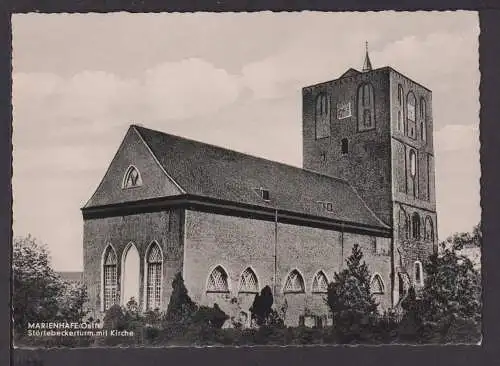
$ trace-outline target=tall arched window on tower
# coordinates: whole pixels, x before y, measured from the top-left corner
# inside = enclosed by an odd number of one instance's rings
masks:
[[[417,260],[414,264],[415,283],[415,284],[420,286],[424,284],[423,275],[423,267],[421,262]]]
[[[409,237],[409,232],[408,217],[404,210],[401,207],[399,217],[399,221],[400,237],[403,239],[408,239]]]
[[[321,93],[316,97],[315,114],[315,129],[316,139],[326,138],[330,136],[330,103],[328,97],[326,93]]]
[[[161,298],[162,276],[162,271],[163,257],[161,249],[157,243],[153,242],[150,246],[147,252],[146,263],[147,271],[146,294],[146,300],[147,310],[161,309]]]
[[[398,131],[404,131],[403,117],[404,107],[404,93],[403,88],[401,84],[398,84],[398,102],[397,121],[397,125]]]
[[[102,269],[103,273],[103,311],[105,311],[117,302],[117,257],[115,251],[109,244],[104,252],[103,267]]]
[[[416,212],[414,212],[412,216],[412,237],[415,239],[420,239],[420,217],[418,213]]]
[[[358,91],[357,99],[358,109],[358,130],[361,131],[373,129],[375,126],[375,112],[374,93],[373,86],[370,84],[366,83],[359,86]]]
[[[430,216],[427,216],[425,220],[425,239],[430,241],[434,241],[434,228],[432,220]]]
[[[407,126],[408,136],[411,138],[415,139],[416,137],[416,100],[415,96],[413,92],[409,92],[407,98]]]
[[[426,102],[423,96],[420,100],[419,108],[420,114],[419,112],[420,122],[421,137],[424,142],[426,141],[427,131],[427,124],[426,117],[427,113],[426,108]]]
[[[413,196],[415,199],[417,196],[417,181],[418,183],[417,174],[418,169],[417,166],[417,156],[415,150],[410,150],[409,153],[409,179],[410,177],[409,184],[409,194]]]

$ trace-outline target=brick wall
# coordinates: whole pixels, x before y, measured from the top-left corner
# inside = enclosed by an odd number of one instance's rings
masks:
[[[181,193],[177,186],[169,179],[160,167],[136,131],[131,127],[128,131],[125,137],[102,180],[93,196],[89,201],[88,206],[96,206],[127,202],[158,197],[177,195]],[[139,171],[143,182],[142,186],[126,189],[122,189],[122,182],[127,169],[131,165],[135,166]]]
[[[350,254],[355,242],[361,246],[370,270],[380,274],[385,284],[386,291],[384,295],[377,295],[382,308],[390,307],[390,251],[376,253],[373,237],[356,234],[344,233],[342,246],[342,233],[334,231],[278,223],[277,229],[277,280],[274,284],[275,223],[273,222],[191,211],[187,211],[184,265],[184,278],[190,295],[196,302],[212,306],[215,301],[225,312],[237,317],[242,310],[247,312],[255,295],[238,295],[238,287],[241,274],[247,267],[251,267],[257,275],[260,289],[267,285],[273,288],[275,284],[278,292],[275,301],[278,308],[287,303],[286,320],[287,325],[298,325],[300,315],[303,315],[306,308],[316,315],[326,314],[327,308],[323,301],[325,294],[311,294],[313,276],[322,269],[330,281],[334,279],[334,272],[339,271],[346,258]],[[205,290],[208,276],[212,269],[219,265],[223,266],[229,276],[230,294],[207,294]],[[283,294],[283,287],[288,274],[294,269],[298,270],[303,277],[305,285],[305,294]],[[390,238],[377,238],[378,248],[390,248]]]
[[[122,264],[122,259],[125,248],[132,241],[138,250],[140,260],[139,301],[141,309],[143,308],[144,290],[144,261],[147,248],[151,242],[156,241],[161,247],[163,254],[162,308],[166,309],[170,297],[172,280],[176,273],[182,270],[183,252],[181,233],[182,210],[173,210],[168,212],[146,213],[124,216],[84,220],[84,280],[89,292],[89,306],[95,311],[94,316],[102,319],[101,308],[101,263],[103,252],[109,243],[116,251],[118,262],[117,267],[118,279],[118,299],[120,299]]]
[[[313,86],[303,88],[303,160],[304,168],[346,179],[354,186],[369,206],[384,222],[391,224],[392,216],[391,187],[391,161],[389,125],[390,118],[389,79],[387,68],[367,73],[359,74]],[[363,82],[368,82],[373,86],[374,92],[375,114],[375,128],[364,131],[359,131],[358,120],[357,95],[358,88]],[[330,105],[333,110],[331,114],[331,133],[329,138],[315,139],[315,100],[318,94],[326,91],[331,101]],[[337,119],[337,105],[351,103],[351,116],[343,119]],[[342,155],[341,144],[342,139],[348,139],[349,153]]]

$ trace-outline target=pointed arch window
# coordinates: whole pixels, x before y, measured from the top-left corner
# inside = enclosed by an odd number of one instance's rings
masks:
[[[408,136],[411,138],[415,139],[416,137],[416,129],[415,125],[416,121],[416,100],[415,96],[413,92],[409,92],[407,98],[407,128]]]
[[[427,133],[427,124],[426,117],[427,113],[426,108],[426,102],[423,96],[420,100],[419,111],[421,112],[419,113],[420,121],[421,137],[424,142],[426,141]]]
[[[240,278],[239,291],[239,293],[258,293],[259,286],[258,285],[258,281],[256,275],[253,270],[249,267],[249,268],[245,269]]]
[[[404,102],[404,93],[403,88],[401,84],[398,84],[398,104],[400,108],[403,108]]]
[[[434,239],[434,228],[432,220],[430,216],[427,216],[425,220],[425,239],[431,241],[435,240]]]
[[[139,253],[135,245],[132,242],[127,245],[122,254],[121,267],[121,289],[120,293],[121,295],[122,305],[126,305],[132,298],[137,301],[139,300],[140,274],[140,258]]]
[[[420,217],[418,213],[416,212],[414,212],[412,216],[411,222],[412,224],[412,235],[413,239],[420,239]]]
[[[406,239],[410,238],[409,237],[409,222],[408,217],[404,210],[402,209],[400,210],[399,219],[400,237]]]
[[[403,88],[401,84],[398,84],[398,106],[399,108],[397,112],[397,125],[398,131],[403,131],[403,118],[404,98],[404,93]]]
[[[414,265],[415,277],[415,283],[418,285],[423,285],[423,267],[421,262],[419,261],[415,261]]]
[[[330,103],[329,99],[325,93],[321,93],[316,97],[315,114],[315,129],[316,139],[326,138],[330,136]]]
[[[383,281],[380,275],[378,274],[374,274],[370,282],[370,290],[372,294],[384,294],[385,290],[385,286]]]
[[[288,276],[285,282],[284,291],[284,293],[304,293],[305,291],[304,281],[302,276],[297,270],[293,270]]]
[[[153,242],[150,247],[147,253],[146,267],[147,267],[146,296],[146,300],[147,310],[161,309],[161,299],[162,277],[163,255],[158,243]]]
[[[103,267],[103,310],[105,311],[113,305],[117,303],[117,258],[116,254],[114,250],[110,245],[105,250],[104,256]]]
[[[416,154],[414,150],[410,150],[409,156],[410,164],[410,173],[413,179],[416,175],[417,169]]]
[[[318,271],[320,272],[316,273],[313,279],[312,286],[312,293],[326,293],[328,289],[328,280],[324,272],[322,271]]]
[[[136,167],[132,166],[130,166],[127,170],[125,174],[123,179],[122,188],[131,188],[138,187],[142,185],[142,179],[139,171]]]
[[[374,100],[374,90],[372,84],[366,83],[359,86],[358,91],[357,101],[358,105],[358,130],[362,131],[371,129],[375,127],[375,123],[374,119],[375,115]]]
[[[220,266],[218,266],[210,273],[207,285],[207,293],[225,293],[229,292],[228,276],[225,270]]]

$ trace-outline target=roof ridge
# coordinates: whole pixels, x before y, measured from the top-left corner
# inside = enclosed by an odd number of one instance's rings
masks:
[[[138,135],[142,142],[144,144],[151,155],[160,168],[164,173],[169,180],[184,194],[186,193],[186,190],[179,184],[177,182],[166,170],[164,166],[161,163],[151,147],[144,138],[138,128],[139,126],[135,125],[131,125],[129,128],[134,130]]]
[[[217,145],[197,140],[192,139],[177,135],[157,130],[152,129],[141,125],[132,124],[131,127],[133,127],[137,130],[138,129],[142,129],[161,134],[174,137],[183,140],[193,142],[218,149],[231,152],[242,155],[252,158],[256,159],[270,162],[274,164],[278,164],[289,168],[301,170],[310,173],[324,177],[341,181],[349,184],[347,180],[337,177],[320,173],[312,170],[301,167],[296,166],[262,157],[227,148]]]
[[[382,225],[387,228],[391,228],[392,227],[388,225],[379,218],[375,213],[368,205],[356,189],[351,183],[347,182],[347,183],[354,193],[355,193],[366,208],[378,222]]]

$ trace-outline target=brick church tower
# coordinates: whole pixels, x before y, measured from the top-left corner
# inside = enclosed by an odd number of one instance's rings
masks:
[[[380,219],[393,228],[391,285],[393,306],[397,306],[401,298],[412,284],[417,289],[423,285],[425,277],[421,263],[437,248],[437,223],[435,197],[435,177],[433,139],[432,94],[430,90],[389,67],[372,69],[367,47],[362,71],[350,69],[337,79],[303,88],[303,168],[345,179],[353,186],[369,207]]]

